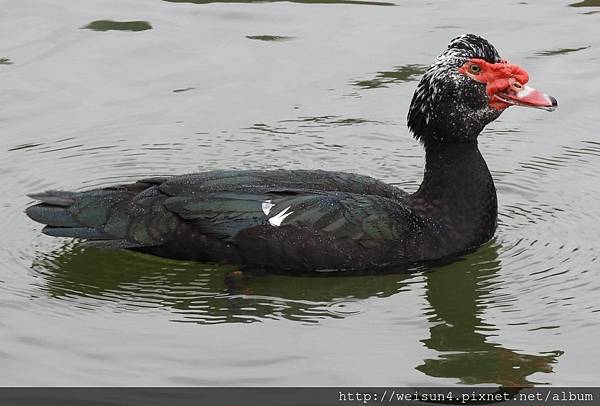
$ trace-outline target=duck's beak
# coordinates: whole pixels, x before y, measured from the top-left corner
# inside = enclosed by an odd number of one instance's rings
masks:
[[[558,104],[555,98],[535,89],[525,85],[518,91],[510,90],[496,93],[494,97],[507,104],[544,109],[548,111],[552,111],[556,109]]]

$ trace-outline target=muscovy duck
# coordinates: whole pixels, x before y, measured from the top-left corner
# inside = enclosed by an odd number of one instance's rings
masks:
[[[422,77],[413,96],[408,116],[408,127],[426,150],[425,176],[418,190],[412,195],[368,176],[319,170],[231,171],[221,170],[180,176],[147,178],[134,183],[80,192],[50,191],[29,196],[42,202],[25,209],[30,218],[47,226],[41,232],[51,236],[84,239],[91,245],[108,248],[122,248],[170,258],[236,264],[241,266],[292,272],[373,270],[446,258],[475,249],[493,236],[497,219],[497,199],[493,179],[478,148],[477,137],[484,127],[510,106],[516,105],[554,110],[557,100],[526,85],[529,78],[525,70],[504,60],[487,40],[471,33],[453,39]]]

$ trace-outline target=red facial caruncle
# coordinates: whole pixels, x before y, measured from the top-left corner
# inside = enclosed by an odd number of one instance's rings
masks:
[[[461,73],[478,82],[486,84],[486,92],[489,98],[489,106],[498,110],[503,110],[512,105],[540,108],[548,110],[556,109],[557,103],[556,99],[526,85],[529,80],[529,75],[524,69],[517,65],[511,64],[503,60],[497,63],[490,63],[481,59],[473,58],[468,61],[457,70]]]

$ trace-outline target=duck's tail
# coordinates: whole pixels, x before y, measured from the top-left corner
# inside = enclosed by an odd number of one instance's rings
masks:
[[[176,222],[169,213],[159,213],[164,198],[153,185],[145,183],[137,183],[128,185],[93,190],[84,192],[52,191],[27,195],[40,202],[26,209],[25,213],[34,221],[44,224],[43,233],[50,236],[75,238],[87,240],[89,244],[100,247],[113,248],[134,248],[158,245],[163,243],[165,235],[174,227]]]
[[[75,202],[76,195],[74,192],[62,191],[48,191],[41,193],[29,194],[28,197],[42,202],[28,208],[24,211],[31,219],[45,225],[42,231],[44,234],[56,237],[67,237],[88,239],[93,239],[99,237],[103,234],[99,229],[87,226],[77,219],[73,212],[72,207]]]

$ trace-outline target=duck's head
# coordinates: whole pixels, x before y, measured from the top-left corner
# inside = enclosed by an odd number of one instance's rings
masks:
[[[529,74],[522,68],[501,59],[495,47],[486,40],[473,34],[466,34],[452,40],[445,52],[438,56],[421,79],[412,99],[408,117],[408,126],[415,136],[424,143],[455,142],[473,142],[486,125],[497,118],[507,108],[514,105],[552,110],[557,107],[556,99],[528,86]]]

